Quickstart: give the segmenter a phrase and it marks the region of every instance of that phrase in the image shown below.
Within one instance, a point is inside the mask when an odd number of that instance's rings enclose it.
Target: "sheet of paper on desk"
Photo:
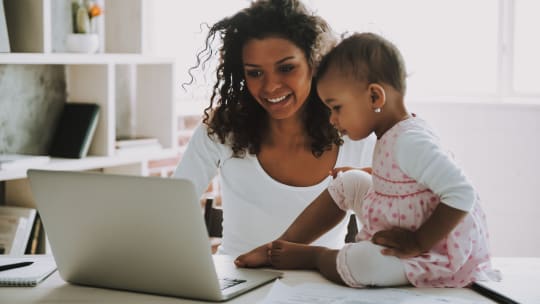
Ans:
[[[420,304],[435,303],[446,304],[450,303],[457,304],[471,304],[480,302],[452,297],[447,297],[427,295],[408,290],[393,288],[367,289],[355,289],[334,285],[310,283],[303,284],[292,287],[285,284],[278,280],[273,283],[273,285],[267,297],[259,304],[302,304],[306,303],[315,304],[323,303],[338,304]]]

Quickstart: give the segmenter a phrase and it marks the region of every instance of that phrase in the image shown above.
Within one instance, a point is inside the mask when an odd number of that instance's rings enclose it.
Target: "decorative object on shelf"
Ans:
[[[95,2],[91,0],[72,0],[72,15],[73,33],[69,34],[66,39],[66,49],[71,52],[84,53],[95,53],[99,48],[99,36],[96,29],[96,17],[97,17],[103,14],[102,8]]]
[[[0,53],[3,52],[10,52],[10,47],[6,21],[4,7],[3,1],[0,1]]]

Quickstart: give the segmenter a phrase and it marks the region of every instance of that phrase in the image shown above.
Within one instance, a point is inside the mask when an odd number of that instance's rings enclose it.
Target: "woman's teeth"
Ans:
[[[282,101],[288,97],[290,95],[284,95],[284,96],[276,98],[267,98],[266,100],[269,102],[274,103],[278,103]]]

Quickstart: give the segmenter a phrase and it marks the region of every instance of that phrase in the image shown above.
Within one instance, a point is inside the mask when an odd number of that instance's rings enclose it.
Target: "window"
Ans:
[[[397,0],[347,0],[337,1],[311,0],[312,5],[332,26],[339,33],[350,31],[371,31],[383,36],[396,44],[404,57],[408,73],[408,96],[455,95],[459,96],[492,95],[496,93],[497,43],[497,2],[490,0],[477,0],[473,1],[461,0],[442,1],[414,0],[403,1]]]
[[[437,0],[376,0],[304,0],[305,4],[328,21],[336,32],[371,31],[382,35],[396,44],[404,56],[408,72],[408,98],[428,101],[445,100],[468,101],[502,101],[525,97],[540,104],[540,81],[535,72],[540,70],[540,42],[535,36],[536,29],[540,28],[540,21],[535,15],[540,9],[538,0]],[[210,24],[249,5],[250,1],[244,0],[205,0],[187,2],[174,0],[152,1],[151,49],[153,54],[177,58],[178,97],[185,99],[207,99],[215,77],[213,71],[205,75],[208,81],[189,87],[189,92],[183,92],[180,84],[189,80],[188,69],[196,63],[196,53],[203,48],[206,28],[201,32],[201,23]]]
[[[514,14],[515,18],[514,31],[514,81],[513,83],[515,92],[519,95],[540,95],[540,78],[539,74],[540,68],[540,41],[536,36],[540,27],[540,20],[537,15],[540,13],[540,2],[536,0],[515,0]]]

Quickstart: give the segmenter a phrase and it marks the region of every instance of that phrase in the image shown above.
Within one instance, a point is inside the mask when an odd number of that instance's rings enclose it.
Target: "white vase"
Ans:
[[[68,34],[66,38],[66,49],[68,52],[85,53],[94,53],[98,50],[99,46],[99,38],[98,34],[92,33],[88,33],[82,34],[77,33],[73,34]]]

